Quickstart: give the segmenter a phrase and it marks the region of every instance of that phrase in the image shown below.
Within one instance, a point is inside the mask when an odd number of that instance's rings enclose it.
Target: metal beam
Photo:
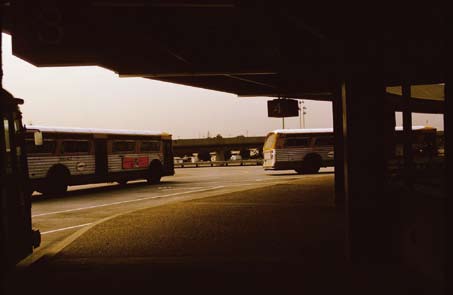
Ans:
[[[199,1],[195,1],[191,3],[181,1],[179,2],[164,1],[160,2],[132,1],[94,1],[91,6],[98,7],[109,7],[124,8],[147,7],[170,8],[234,8],[237,6],[233,3],[210,3]]]
[[[278,73],[274,71],[244,71],[236,72],[238,71],[232,72],[218,72],[188,71],[186,72],[159,73],[118,73],[119,77],[132,77],[155,78],[166,78],[189,77],[208,77],[219,76],[217,77],[227,76],[231,78],[239,78],[231,76],[251,76],[258,75],[256,76],[263,75],[275,75]]]
[[[332,101],[333,97],[333,94],[329,92],[321,92],[317,93],[307,92],[300,91],[302,92],[295,92],[287,91],[289,92],[284,91],[280,92],[264,92],[266,91],[261,92],[255,91],[257,92],[252,92],[245,94],[238,94],[239,97],[243,97],[244,98],[261,96],[266,97],[281,97],[297,99],[302,99],[322,101]]]
[[[413,113],[421,113],[442,114],[445,112],[445,105],[444,101],[433,100],[421,99],[410,97],[408,104],[408,110]],[[387,101],[394,105],[395,111],[403,112],[405,109],[405,103],[403,97],[395,94],[387,93],[386,95]]]
[[[247,78],[241,77],[238,75],[225,75],[225,77],[242,81],[253,84],[266,87],[269,88],[274,89],[278,88],[274,85],[268,84],[269,83],[264,83],[254,80]]]

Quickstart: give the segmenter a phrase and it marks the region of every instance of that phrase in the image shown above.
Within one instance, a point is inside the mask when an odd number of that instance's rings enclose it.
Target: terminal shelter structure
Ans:
[[[452,259],[452,185],[450,181],[452,166],[452,146],[447,144],[452,135],[452,40],[447,6],[422,3],[394,3],[372,2],[363,7],[351,2],[282,1],[224,0],[220,1],[188,0],[169,1],[151,0],[70,0],[64,1],[42,0],[3,0],[3,31],[12,35],[13,54],[37,66],[70,66],[97,65],[113,71],[121,77],[140,77],[233,93],[243,97],[258,96],[283,97],[333,101],[335,142],[335,178],[337,206],[344,208],[347,221],[345,253],[352,261],[370,263],[381,261],[396,261],[409,264],[432,279],[434,283],[451,290],[453,282],[451,275]],[[446,144],[444,162],[423,173],[413,164],[410,137],[411,117],[412,113],[436,113],[444,115]],[[389,170],[396,111],[402,112],[406,137],[403,172],[396,178]],[[419,85],[431,85],[440,91],[440,97],[415,97]],[[5,185],[2,180],[2,200],[9,197],[3,194]],[[6,211],[2,207],[2,223]]]

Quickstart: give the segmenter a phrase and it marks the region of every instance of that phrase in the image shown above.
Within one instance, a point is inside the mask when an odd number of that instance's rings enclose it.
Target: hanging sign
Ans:
[[[296,117],[300,114],[299,113],[298,101],[293,99],[273,99],[275,100],[270,100],[266,103],[268,103],[268,117],[274,117],[278,118],[287,117]]]

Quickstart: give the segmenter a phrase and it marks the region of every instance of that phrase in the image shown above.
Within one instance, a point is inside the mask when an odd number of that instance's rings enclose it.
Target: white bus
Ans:
[[[264,169],[269,170],[295,170],[299,173],[317,173],[321,167],[333,166],[334,137],[332,128],[326,128],[324,129],[281,129],[270,132],[266,137],[263,149],[264,160],[263,165]]]
[[[25,145],[26,149],[30,190],[37,191],[47,194],[57,194],[64,193],[69,185],[74,185],[105,182],[117,182],[124,185],[128,180],[145,179],[150,183],[159,183],[162,176],[174,175],[172,144],[171,135],[163,132],[119,130],[76,128],[69,128],[38,126],[26,127]]]
[[[317,173],[321,167],[334,166],[334,137],[332,128],[326,128],[322,129],[285,129],[275,130],[269,133],[266,137],[263,148],[264,158],[263,166],[265,170],[294,170],[299,173]],[[413,126],[413,140],[412,138],[414,155],[415,159],[425,159],[437,156],[436,137],[437,130],[435,128],[420,126]],[[402,128],[396,126],[394,161],[402,158],[403,145]]]

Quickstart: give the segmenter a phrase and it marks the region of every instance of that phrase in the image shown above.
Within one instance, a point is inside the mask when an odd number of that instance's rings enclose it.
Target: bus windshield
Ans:
[[[276,133],[270,133],[266,138],[263,148],[263,150],[269,150],[274,148],[276,143],[277,135]]]

